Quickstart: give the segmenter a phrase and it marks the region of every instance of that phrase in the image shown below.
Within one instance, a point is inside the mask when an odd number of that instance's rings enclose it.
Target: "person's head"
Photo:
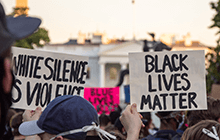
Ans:
[[[111,112],[109,116],[110,116],[111,124],[113,124],[114,126],[114,124],[116,120],[116,119],[120,117],[120,112],[116,111],[112,111],[114,112]]]
[[[16,114],[18,113],[13,109],[9,109],[7,114],[6,123],[9,124],[12,117]]]
[[[105,114],[101,114],[99,117],[100,127],[105,127],[110,123],[111,123],[109,116],[108,116]]]
[[[217,121],[211,120],[203,120],[193,126],[186,129],[183,134],[181,140],[215,140],[215,138],[209,136],[211,135],[215,135],[215,131],[214,133],[215,129],[219,138],[220,134],[220,125]]]
[[[99,123],[98,116],[97,112],[91,103],[83,98],[79,96],[66,95],[64,96],[60,96],[56,98],[51,102],[48,105],[42,113],[39,119],[39,120],[34,121],[30,121],[22,123],[19,128],[19,132],[23,135],[39,135],[42,140],[48,140],[52,138],[57,139],[71,139],[82,140],[86,138],[86,135],[88,131],[93,130],[101,130],[96,127]]]
[[[120,119],[118,118],[117,118],[114,124],[114,127],[118,129],[116,130],[118,130],[123,134],[125,131],[126,130],[122,128],[124,128],[122,124],[121,123]]]
[[[11,54],[11,47],[13,44],[15,40],[23,39],[24,38],[30,35],[36,30],[37,30],[41,22],[41,20],[37,18],[25,17],[6,17],[4,9],[1,3],[0,4],[0,110],[0,138],[3,134],[5,129],[4,127],[5,125],[7,112],[12,103],[11,104],[11,99],[12,97],[11,92],[13,84],[13,78],[14,80],[11,70],[11,64],[10,66],[11,60],[10,56]]]
[[[149,112],[144,112],[140,114],[143,116],[142,121],[145,126],[145,128],[144,126],[141,130],[141,132],[145,138],[147,136],[150,134],[148,130],[149,129],[152,122],[151,113]]]
[[[142,122],[143,122],[145,126],[149,126],[152,121],[151,114],[150,112],[142,112],[144,113],[139,113],[141,114],[143,118],[142,117]]]
[[[219,105],[220,107],[220,101],[219,99],[215,99],[211,97],[208,97],[207,100],[207,105],[208,109],[206,110],[198,110],[188,111],[187,114],[187,122],[189,126],[193,126],[194,125],[202,120],[214,120],[220,122],[220,110]]]
[[[15,114],[14,114],[11,119],[10,122],[10,126],[12,130],[12,134],[15,136],[17,136],[21,135],[18,130],[19,127],[22,122],[23,117],[22,116],[23,112],[19,112]]]
[[[155,114],[160,118],[161,126],[160,124],[160,129],[171,130],[177,131],[176,130],[181,122],[182,122],[182,113],[179,111],[168,111],[164,112],[159,112]]]

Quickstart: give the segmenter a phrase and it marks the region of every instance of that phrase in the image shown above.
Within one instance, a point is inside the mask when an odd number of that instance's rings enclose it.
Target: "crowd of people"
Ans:
[[[34,110],[17,110],[11,109],[12,89],[14,82],[14,77],[11,71],[11,47],[14,41],[31,35],[39,26],[41,22],[39,18],[23,17],[18,17],[6,18],[3,7],[0,2],[0,110],[0,139],[5,140],[21,139],[30,140],[69,140],[67,139],[81,140],[86,139],[97,140],[101,139],[136,140],[140,139],[145,140],[209,140],[219,140],[220,132],[220,100],[209,97],[207,99],[208,110],[178,111],[171,111],[157,112],[156,114],[160,120],[160,127],[156,128],[153,124],[151,114],[150,112],[138,113],[136,104],[129,105],[124,109],[118,108],[117,110],[113,111],[108,115],[104,114],[98,115],[94,107],[90,102],[79,96],[75,95],[68,95],[60,96],[56,98],[48,104],[44,111],[39,107]]]
[[[144,140],[199,140],[219,140],[219,130],[220,132],[219,125],[220,118],[219,115],[219,111],[220,101],[219,99],[215,99],[211,97],[208,97],[207,100],[208,109],[206,110],[179,111],[159,112],[157,112],[157,115],[160,119],[161,124],[160,125],[159,130],[154,134],[152,135],[150,134],[146,137],[142,139]],[[140,129],[143,128],[143,122],[139,116],[135,105],[134,103],[131,107],[130,104],[123,113],[120,119],[125,127],[126,132],[132,132],[134,131],[136,133],[131,133],[130,137],[128,134],[127,138],[128,140],[131,136],[131,139],[140,139]]]
[[[220,132],[220,114],[219,108],[220,104],[220,100],[209,97],[207,98],[208,110],[182,111],[173,111],[157,112],[156,114],[160,119],[160,127],[156,128],[153,124],[150,112],[142,113],[137,112],[136,104],[129,105],[123,110],[119,107],[108,115],[104,114],[98,115],[97,112],[91,103],[79,96],[66,95],[55,98],[46,108],[42,113],[40,106],[34,110],[19,110],[9,109],[7,114],[4,133],[1,139],[14,140],[12,139],[18,140],[23,139],[28,140],[35,139],[33,140],[66,139],[84,139],[88,140],[109,139],[126,140],[124,139],[137,140],[139,139],[144,140],[194,140],[200,139],[205,140],[218,140]]]

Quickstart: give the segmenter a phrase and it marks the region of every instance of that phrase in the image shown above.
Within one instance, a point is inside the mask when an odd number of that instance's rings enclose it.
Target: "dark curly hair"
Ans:
[[[211,97],[208,97],[207,100],[207,105],[208,109],[206,110],[202,110],[188,111],[187,116],[188,125],[191,126],[195,125],[196,124],[202,120],[213,120],[218,121],[218,120],[220,117],[220,101],[219,99],[215,99]]]

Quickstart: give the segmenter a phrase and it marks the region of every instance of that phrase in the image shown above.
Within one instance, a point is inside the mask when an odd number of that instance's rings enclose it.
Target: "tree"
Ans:
[[[50,39],[48,35],[48,31],[47,30],[43,28],[39,28],[38,31],[35,32],[35,33],[28,37],[24,39],[16,41],[15,44],[15,46],[24,48],[28,48],[33,49],[34,44],[35,45],[39,47],[43,47],[44,45],[45,44],[50,42]]]
[[[15,8],[12,8],[15,10],[10,14],[8,15],[10,16],[14,16],[15,15],[17,16],[20,15],[18,16],[22,15],[27,16],[27,11],[30,9],[26,7],[22,7],[18,8],[19,7]]]
[[[209,27],[211,28],[218,27],[216,28],[220,29],[220,1],[216,2],[212,2],[210,3],[212,10],[213,8],[216,12],[216,14],[212,20],[214,23]],[[215,34],[220,34],[220,31],[219,31]]]
[[[214,48],[209,48],[213,50],[213,53],[208,53],[206,56],[207,61],[208,59],[209,65],[207,69],[206,69],[208,73],[206,77],[206,83],[207,93],[209,93],[211,92],[211,88],[213,84],[220,84],[220,37],[217,41],[217,46]],[[216,35],[220,34],[220,0],[217,2],[211,2],[210,4],[212,9],[216,11],[216,13],[213,19],[212,18],[213,24],[208,28],[218,28],[219,30],[216,34]]]
[[[48,35],[48,31],[44,28],[42,28],[40,27],[35,33],[24,39],[16,41],[14,45],[14,46],[18,47],[27,48],[33,49],[34,47],[34,45],[38,47],[43,47],[44,45],[45,44],[50,42],[50,39]],[[14,11],[9,15],[7,16],[27,16],[27,14],[28,13],[24,12],[30,8],[14,8]]]

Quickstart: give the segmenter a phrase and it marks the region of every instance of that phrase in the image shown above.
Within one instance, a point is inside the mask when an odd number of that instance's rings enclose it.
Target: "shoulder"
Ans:
[[[153,135],[149,135],[141,140],[169,140],[167,139],[176,140],[180,140],[181,136],[182,135],[176,132],[177,131],[169,130],[159,130],[158,132]]]

